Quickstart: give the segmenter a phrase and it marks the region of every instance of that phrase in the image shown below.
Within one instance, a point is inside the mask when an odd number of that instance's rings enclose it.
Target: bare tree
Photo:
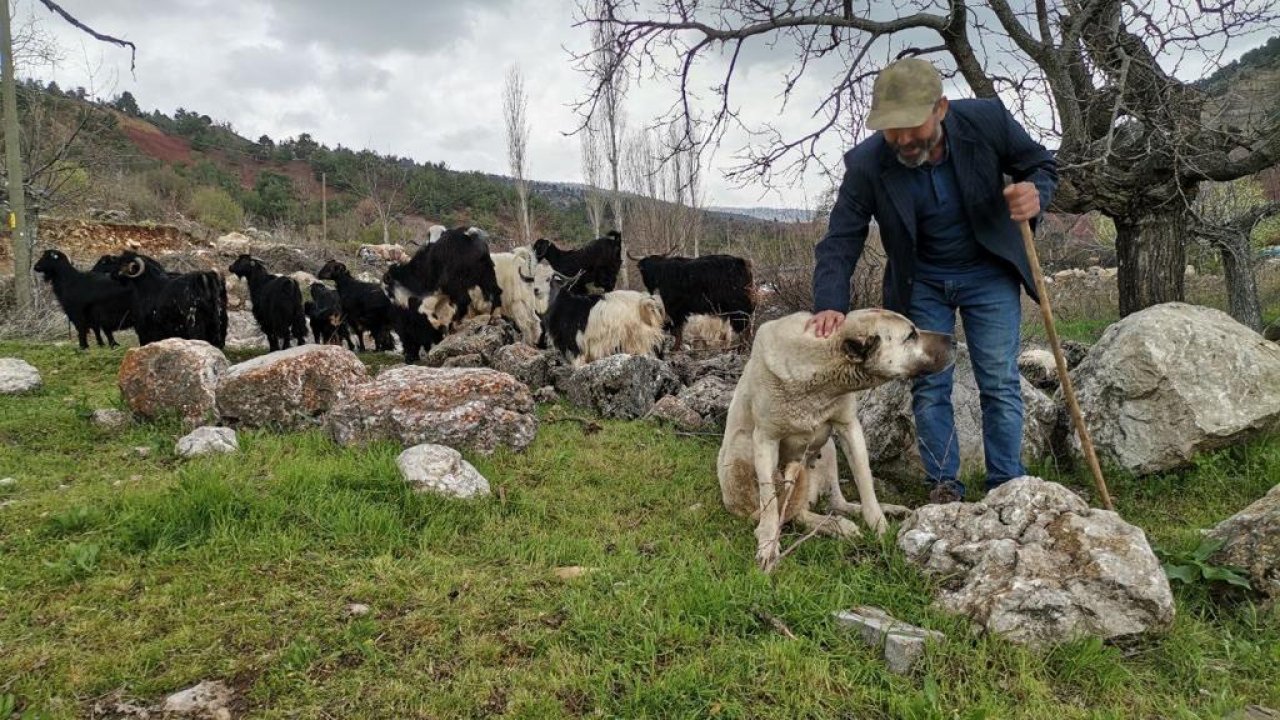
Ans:
[[[600,192],[602,170],[600,152],[600,132],[596,122],[592,122],[579,134],[581,145],[581,159],[584,182],[586,186],[584,192],[587,215],[595,238],[602,234],[605,210],[605,196]]]
[[[601,131],[604,154],[610,172],[610,206],[614,230],[623,232],[622,197],[620,191],[620,173],[622,169],[626,120],[623,104],[628,77],[625,71],[626,51],[617,34],[616,25],[606,20],[602,20],[593,25],[593,49],[583,60],[591,75],[594,88],[591,108],[586,114],[588,123],[596,121]],[[604,17],[616,0],[590,0],[600,17]],[[621,269],[623,286],[629,285],[629,267],[625,262]],[[626,252],[626,235],[624,235],[622,251]]]
[[[695,257],[699,254],[702,214],[699,205],[701,179],[697,150],[683,144],[684,131],[672,126],[661,128],[647,128],[632,135],[626,144],[623,168],[624,186],[629,193],[626,205],[633,244],[649,252],[667,253],[692,251]]]
[[[408,183],[411,161],[390,157],[384,158],[371,151],[360,151],[357,161],[345,179],[346,184],[369,200],[379,220],[382,230],[382,243],[390,243],[390,225],[395,216],[403,210],[405,199],[405,189]]]
[[[0,0],[4,3],[0,10],[0,57],[4,63],[0,78],[2,102],[4,113],[4,130],[6,154],[6,187],[10,190],[8,199],[10,208],[15,275],[15,299],[19,308],[31,308],[34,297],[31,272],[34,235],[27,226],[26,209],[27,184],[21,159],[20,130],[16,99],[16,73],[15,62],[25,39],[20,32],[16,46],[11,21],[11,10],[8,0]],[[137,48],[133,43],[100,33],[84,24],[51,0],[39,0],[44,6],[84,32],[99,40],[131,48],[131,69]]]
[[[528,99],[524,89],[524,81],[518,68],[512,67],[508,73],[503,98],[503,110],[506,126],[509,166],[515,182],[519,205],[518,209],[524,244],[532,244],[532,236],[528,203],[529,191],[526,175],[526,155],[530,130],[527,114]]]
[[[1193,233],[1219,252],[1222,261],[1230,315],[1239,322],[1257,331],[1262,332],[1262,310],[1257,288],[1255,251],[1251,243],[1252,232],[1259,223],[1269,217],[1280,213],[1280,202],[1267,202],[1260,186],[1251,178],[1242,178],[1229,183],[1206,183],[1201,186],[1194,207]]]
[[[1229,39],[1276,21],[1280,8],[1271,0],[1210,0],[1206,2],[1145,4],[1114,0],[1017,1],[919,0],[857,13],[849,0],[799,0],[784,4],[686,0],[661,0],[641,6],[627,0],[594,0],[580,3],[583,22],[599,29],[594,48],[575,57],[584,70],[607,44],[614,73],[631,72],[668,78],[679,94],[668,115],[687,118],[695,112],[701,71],[718,72],[708,138],[719,144],[728,128],[745,129],[755,140],[731,175],[773,182],[779,173],[797,178],[813,163],[822,164],[828,132],[852,142],[848,128],[860,128],[868,106],[870,83],[880,66],[904,52],[930,56],[948,76],[960,78],[979,97],[1002,96],[1027,125],[1057,144],[1061,183],[1052,209],[1076,213],[1098,210],[1114,220],[1117,230],[1121,314],[1182,297],[1189,208],[1198,184],[1247,176],[1280,161],[1280,117],[1243,129],[1215,116],[1204,92],[1174,76],[1190,67],[1214,68]],[[771,123],[742,117],[730,97],[740,58],[753,42],[793,50],[795,59],[779,88],[784,110],[807,74],[831,73],[830,89],[812,109],[815,125],[800,134],[786,134]],[[600,107],[610,87],[595,72],[583,112]],[[1048,113],[1035,104],[1049,102]]]

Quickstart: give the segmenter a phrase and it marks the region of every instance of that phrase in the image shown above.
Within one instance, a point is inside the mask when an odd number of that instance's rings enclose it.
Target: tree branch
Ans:
[[[122,47],[127,47],[131,49],[131,73],[136,69],[136,54],[137,48],[134,43],[97,32],[80,21],[52,0],[39,0],[46,8],[62,17],[68,22],[98,40],[115,44]]]

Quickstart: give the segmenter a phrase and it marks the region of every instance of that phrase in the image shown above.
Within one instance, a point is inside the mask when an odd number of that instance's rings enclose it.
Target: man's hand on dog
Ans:
[[[817,338],[825,338],[829,336],[841,327],[845,319],[845,314],[835,310],[824,310],[812,316],[805,324],[805,331],[807,332],[810,326],[814,326]]]

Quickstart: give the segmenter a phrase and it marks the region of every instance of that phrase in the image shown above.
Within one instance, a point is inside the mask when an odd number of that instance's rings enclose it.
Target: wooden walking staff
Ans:
[[[1100,468],[1096,453],[1077,401],[1057,334],[1048,293],[1034,243],[1033,235],[1027,220],[1021,220],[1019,224],[1030,267],[1032,271],[1047,336],[1051,346],[1064,395],[1087,462],[1091,470],[1104,507],[1108,510],[1115,510]]]

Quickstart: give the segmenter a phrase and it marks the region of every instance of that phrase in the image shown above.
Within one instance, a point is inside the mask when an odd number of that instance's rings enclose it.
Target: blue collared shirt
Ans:
[[[942,274],[947,275],[968,271],[987,263],[988,255],[978,243],[964,209],[948,137],[943,158],[936,164],[926,163],[911,171],[912,189],[917,216],[917,273],[925,276]]]

